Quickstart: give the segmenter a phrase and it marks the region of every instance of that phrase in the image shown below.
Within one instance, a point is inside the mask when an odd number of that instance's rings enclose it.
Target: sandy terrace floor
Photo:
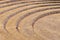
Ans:
[[[21,3],[21,1],[15,2],[5,3],[1,3],[4,1],[0,1],[0,40],[60,40],[60,3],[47,3],[45,2],[46,3],[38,2],[31,2],[23,3],[25,2]],[[57,4],[57,6],[55,5]],[[47,6],[44,6],[45,5]]]

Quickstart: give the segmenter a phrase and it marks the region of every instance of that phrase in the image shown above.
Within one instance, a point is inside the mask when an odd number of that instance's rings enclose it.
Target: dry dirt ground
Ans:
[[[23,3],[25,2],[21,3],[22,1],[13,2],[9,2],[5,3],[3,3],[7,1],[0,1],[0,40],[60,40],[60,2],[56,2],[52,3],[48,2],[50,3],[46,2],[42,3],[44,2],[27,2]]]

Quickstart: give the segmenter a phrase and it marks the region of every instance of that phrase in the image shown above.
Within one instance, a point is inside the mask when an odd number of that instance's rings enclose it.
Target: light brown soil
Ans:
[[[49,8],[48,7],[39,7],[39,8],[38,7],[33,9],[29,9],[30,10],[22,11],[22,12],[19,12],[19,14],[15,15],[9,19],[8,19],[7,24],[5,26],[4,23],[6,21],[9,15],[13,14],[13,13],[16,13],[18,11],[23,9],[26,8],[26,9],[30,7],[41,5],[43,4],[31,5],[31,6],[19,7],[19,8],[10,11],[4,12],[3,14],[0,14],[0,40],[60,40],[60,14],[59,13],[58,14],[56,13],[57,14],[49,15],[49,16],[46,16],[38,20],[35,22],[34,26],[33,26],[34,28],[32,28],[32,24],[37,17],[43,14],[45,14],[53,11],[57,11],[58,10],[59,11],[60,9],[50,9],[50,10],[47,10],[42,12],[38,12],[34,14],[32,13],[33,14],[24,18],[22,21],[19,22],[19,26],[18,29],[19,29],[19,32],[17,31],[16,26],[18,20],[19,20],[19,17],[21,18],[22,17],[26,14],[39,9]],[[19,6],[19,5],[22,6],[23,4],[14,5],[14,6],[8,6],[8,7],[0,8],[0,13],[8,9],[10,9]],[[4,4],[0,4],[0,7],[8,4],[7,3]],[[59,6],[49,6],[49,7],[59,7]],[[29,4],[32,4],[33,2],[31,3],[30,1]],[[4,26],[7,28],[5,29]],[[11,4],[11,3],[8,3]],[[6,30],[6,29],[8,29]],[[7,31],[9,31],[7,32]],[[1,3],[1,2],[0,2]]]

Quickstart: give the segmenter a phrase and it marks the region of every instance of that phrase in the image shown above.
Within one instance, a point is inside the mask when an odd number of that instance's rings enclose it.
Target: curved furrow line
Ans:
[[[60,1],[21,1],[15,0],[17,1],[11,1],[1,2],[0,4],[8,3],[13,2],[36,2],[47,3],[60,3]]]
[[[15,9],[15,7],[4,11],[4,12],[0,12],[0,14],[3,14],[3,13]],[[60,5],[60,4],[51,4],[51,5],[50,4],[49,5],[48,4],[46,6],[49,6],[50,5],[51,7],[52,5]],[[26,6],[29,5],[28,3],[27,5],[23,5],[23,6]],[[16,7],[16,8],[19,8],[20,6]],[[39,4],[39,3],[35,3],[35,4]],[[30,4],[30,5],[34,5],[34,4]],[[22,7],[22,6],[21,6]]]
[[[48,1],[31,1],[34,2],[47,2],[51,3],[60,2],[60,1],[50,1],[46,0]]]
[[[0,12],[0,14],[2,14],[6,12],[17,8],[26,6],[31,5],[35,5],[40,3],[35,3],[37,4],[28,4],[21,6],[16,7],[6,10],[2,12]],[[60,4],[44,4],[46,5],[41,5],[41,7],[46,6],[60,6]]]
[[[4,1],[4,2],[0,2],[0,4],[10,3],[10,2],[19,2],[19,1]],[[47,2],[49,2],[49,3],[56,3],[57,2],[57,3],[60,3],[60,1],[47,1]],[[42,1],[29,1],[29,2],[42,2]],[[46,2],[46,1],[43,1],[43,2]],[[28,2],[26,1],[26,2]],[[21,2],[21,1],[20,1]],[[25,1],[24,1],[25,2]]]
[[[38,12],[43,12],[48,10],[49,12],[46,13],[45,14],[41,14],[41,15],[37,16],[37,18],[32,22],[32,28],[33,28],[33,31],[37,36],[40,36],[37,38],[41,37],[47,40],[51,40],[51,39],[49,39],[50,38],[43,35],[38,35],[38,33],[35,32],[34,30],[34,26],[38,20],[45,17],[50,15],[59,14],[60,13],[60,10],[59,11],[60,7],[59,8],[60,4],[57,5],[57,4],[55,5],[53,4],[53,5],[51,5],[52,7],[51,8],[49,4],[48,5],[47,4],[44,6],[44,5],[37,5],[37,6],[33,6],[33,7],[25,8],[26,9],[18,10],[19,11],[13,14],[10,15],[5,19],[5,22],[3,23],[3,27],[6,30],[6,32],[10,33],[8,32],[8,30],[6,29],[7,24],[10,18],[10,19],[16,15],[22,12],[27,11],[31,9],[34,9],[34,8],[39,8],[39,10],[35,10],[30,12],[30,13],[27,13],[28,14],[22,15],[22,17],[19,17],[19,18],[16,24],[16,28],[18,32],[19,32],[18,26],[19,27],[19,25],[21,23],[22,20],[31,15],[38,13]],[[15,7],[13,9],[11,8],[11,10],[17,9],[16,8],[19,8],[22,7],[22,6],[19,7],[19,6]],[[30,4],[26,4],[26,6],[23,6],[23,7],[29,6]],[[9,12],[7,10],[1,13]],[[53,32],[50,32],[51,30],[48,30],[47,28],[48,32],[53,33]],[[44,9],[40,9],[42,6]],[[57,11],[52,9],[58,9]],[[53,11],[49,11],[49,10],[53,10]],[[44,8],[44,7],[47,7],[47,8]],[[55,6],[57,6],[56,8]],[[58,35],[60,35],[57,33]],[[44,32],[41,32],[44,33]],[[41,40],[41,39],[38,39]],[[11,11],[9,10],[9,11]],[[56,34],[56,33],[54,35]],[[25,35],[23,34],[25,36]],[[34,5],[34,4],[33,4]],[[23,32],[24,33],[24,32]],[[53,35],[53,34],[52,34]]]
[[[18,2],[18,3],[7,4],[7,5],[2,6],[0,8],[3,8],[3,7],[8,7],[8,6],[17,5],[17,4],[21,4],[21,3],[29,3],[29,2]],[[37,2],[38,5],[40,3],[40,4],[48,4],[49,2],[46,2],[45,3],[43,2],[43,3],[40,2]],[[60,4],[60,3],[57,3],[57,4]],[[52,3],[53,5],[54,3]],[[34,2],[35,3],[35,2]],[[56,3],[55,3],[56,4]]]
[[[0,14],[2,14],[8,11],[10,11],[18,8],[27,6],[32,5],[37,5],[35,4],[31,4],[27,3],[25,6],[25,4],[21,6],[16,6],[18,7],[11,8],[2,12],[0,12]],[[42,4],[42,6],[43,6],[43,5]]]
[[[0,7],[1,8],[7,7],[15,5],[27,3],[28,2],[18,2],[20,3],[16,3],[12,4],[14,3],[6,5]]]
[[[20,2],[24,2],[22,1],[3,1],[5,2],[0,2],[0,4],[5,4],[9,3]]]
[[[34,25],[38,20],[47,16],[56,14],[60,14],[60,10],[56,10],[58,11],[47,12],[49,13],[43,14],[41,15],[36,18],[32,24],[32,27],[34,27]]]
[[[0,4],[3,4],[13,2],[11,1],[3,1],[5,2],[0,2]]]
[[[54,30],[51,30],[51,29],[47,28],[48,26],[41,26],[42,28],[39,28],[41,30],[41,29],[46,29],[49,32],[53,34],[53,33],[57,35],[60,35],[60,32],[58,32]],[[57,13],[56,10],[55,10],[56,13],[54,14],[56,15],[59,14],[60,12],[59,12],[60,10],[57,10]],[[43,19],[44,15],[50,15],[45,13],[45,14],[41,14],[41,16],[39,15],[40,17],[42,16]],[[37,26],[33,26],[33,27],[37,27]],[[54,11],[51,11],[54,12]],[[49,13],[49,12],[46,12]],[[50,14],[53,15],[53,14]],[[33,23],[34,21],[32,22]],[[38,18],[38,16],[37,17]],[[38,22],[36,21],[38,23]],[[46,17],[46,16],[45,16]],[[35,24],[34,24],[35,25]],[[53,27],[53,26],[52,26]],[[36,33],[36,32],[35,32]]]
[[[19,11],[13,14],[12,14],[5,19],[4,26],[5,31],[6,29],[5,27],[7,23],[10,18],[16,15],[20,12],[21,12],[34,8],[35,6],[27,8],[26,8]],[[37,5],[36,7],[38,7]]]
[[[4,29],[7,30],[6,28],[5,28],[7,23],[10,18],[21,12],[31,9],[39,7],[45,7],[43,6],[35,6],[30,8],[24,9],[19,11],[14,14],[10,15],[9,17],[5,19],[4,25]],[[46,4],[45,6],[47,7]],[[35,12],[35,11],[34,10],[34,12]]]
[[[19,20],[18,18],[18,21],[16,25],[16,28],[19,33],[19,29],[18,28],[21,21],[25,18],[29,16],[38,12],[41,12],[54,9],[60,9],[60,7],[52,7],[54,8],[50,8],[42,9],[32,12],[29,13],[24,15],[22,18],[21,16]],[[33,28],[33,27],[32,26],[32,28]]]

